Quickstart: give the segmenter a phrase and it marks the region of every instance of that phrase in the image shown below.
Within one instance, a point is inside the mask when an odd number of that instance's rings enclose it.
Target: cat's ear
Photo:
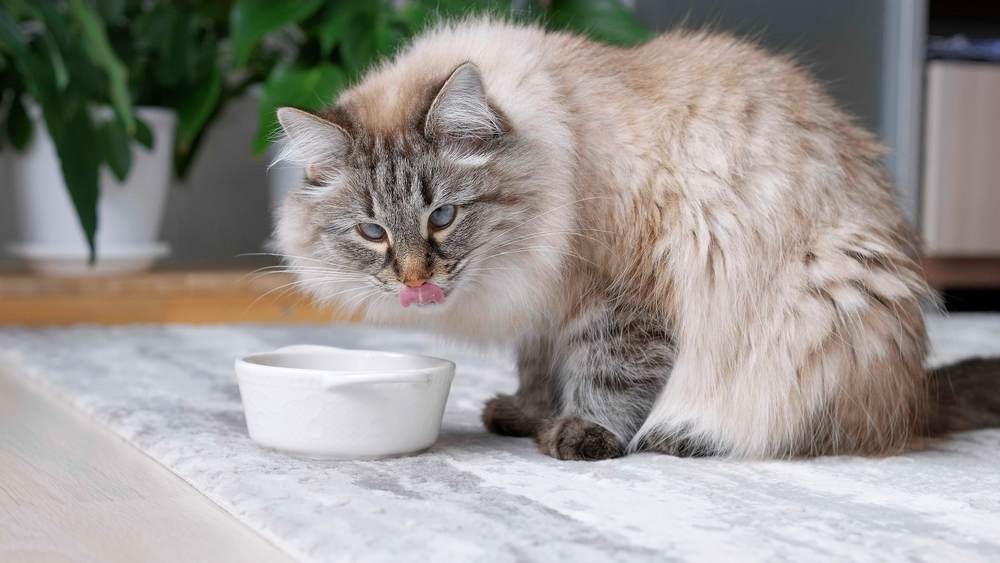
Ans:
[[[470,148],[477,148],[502,136],[508,129],[504,117],[490,105],[483,83],[480,71],[476,65],[470,62],[465,62],[456,68],[438,92],[430,106],[426,117],[424,130],[426,138],[439,143],[451,143]]]
[[[285,144],[276,158],[275,163],[283,161],[291,162],[305,167],[308,175],[318,171],[329,172],[341,166],[350,146],[351,136],[344,128],[320,117],[304,111],[288,107],[282,107],[277,110],[277,118],[284,132]]]

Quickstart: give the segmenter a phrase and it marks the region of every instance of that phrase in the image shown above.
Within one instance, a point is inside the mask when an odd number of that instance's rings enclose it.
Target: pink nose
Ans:
[[[441,288],[435,284],[431,283],[422,283],[417,286],[413,286],[406,282],[406,287],[401,290],[399,294],[400,303],[404,308],[409,306],[414,303],[420,305],[438,304],[444,302],[445,298],[445,294]]]

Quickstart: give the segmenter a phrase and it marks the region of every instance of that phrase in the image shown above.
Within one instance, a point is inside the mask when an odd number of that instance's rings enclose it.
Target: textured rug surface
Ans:
[[[482,402],[498,391],[511,392],[516,387],[511,361],[445,345],[427,336],[350,327],[170,326],[0,330],[0,368],[27,378],[94,417],[297,558],[319,561],[693,561],[716,560],[745,561],[1000,561],[1000,430],[979,430],[929,442],[923,450],[885,459],[838,457],[799,461],[743,462],[709,459],[680,459],[651,453],[595,463],[557,461],[538,454],[530,440],[487,435],[478,419]],[[309,343],[430,353],[454,359],[459,364],[439,442],[423,455],[380,461],[346,462],[305,461],[259,448],[247,437],[232,364],[236,356],[294,343]],[[974,355],[1000,355],[1000,316],[961,316],[931,320],[934,365]]]

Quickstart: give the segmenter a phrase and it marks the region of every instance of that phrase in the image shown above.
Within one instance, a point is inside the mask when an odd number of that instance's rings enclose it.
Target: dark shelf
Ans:
[[[931,0],[929,4],[928,17],[928,31],[929,35],[946,36],[961,34],[971,37],[1000,37],[1000,2],[989,0],[985,1],[967,0]]]
[[[949,312],[1000,312],[1000,289],[956,289],[943,291],[942,296],[945,308]]]

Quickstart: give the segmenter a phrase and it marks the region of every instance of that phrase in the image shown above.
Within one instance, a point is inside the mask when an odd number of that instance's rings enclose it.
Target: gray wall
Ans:
[[[11,203],[12,199],[9,177],[7,173],[8,159],[8,154],[5,152],[0,152],[0,265],[4,262],[7,255],[6,248],[6,244],[13,239],[14,233],[14,227],[13,223],[14,219]]]
[[[209,132],[207,138],[186,182],[172,189],[168,202],[162,238],[171,244],[173,251],[170,261],[177,263],[193,263],[227,261],[238,261],[236,255],[261,251],[265,240],[270,234],[270,219],[265,158],[254,158],[250,151],[250,143],[257,126],[256,101],[248,97],[231,104]]]
[[[716,29],[754,38],[773,51],[789,54],[807,66],[844,108],[871,129],[881,133],[883,129],[881,105],[882,95],[883,36],[885,8],[881,0],[637,0],[634,5],[641,18],[659,31],[679,27]]]

